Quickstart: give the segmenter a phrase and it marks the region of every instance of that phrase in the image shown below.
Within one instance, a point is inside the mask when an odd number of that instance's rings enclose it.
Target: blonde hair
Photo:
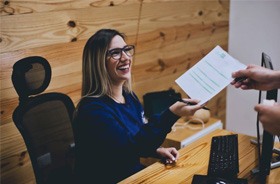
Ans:
[[[88,39],[83,51],[82,75],[82,97],[86,97],[90,96],[95,97],[100,97],[106,95],[112,95],[112,81],[108,73],[106,66],[106,59],[107,51],[109,47],[111,41],[114,36],[118,35],[125,39],[125,35],[115,30],[111,29],[101,29]],[[124,83],[123,88],[124,92],[132,93],[131,79],[130,79]]]

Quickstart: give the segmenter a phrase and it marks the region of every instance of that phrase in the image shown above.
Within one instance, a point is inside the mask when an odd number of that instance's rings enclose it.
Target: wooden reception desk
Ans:
[[[175,184],[179,183],[186,184],[190,184],[195,173],[196,174],[207,175],[208,164],[210,151],[211,138],[214,136],[231,134],[233,133],[222,129],[218,129],[193,142],[187,146],[179,150],[180,156],[176,164],[172,165],[165,165],[159,162],[154,163],[143,170],[131,176],[120,182],[120,184],[135,184],[142,183],[149,184],[154,183],[161,184],[165,183],[169,184],[170,183]],[[258,183],[257,177],[251,174],[251,170],[256,167],[258,163],[257,147],[249,142],[252,137],[250,137],[242,134],[238,134],[239,154],[239,169],[240,171],[238,177],[241,178],[247,178],[249,184]],[[268,178],[268,184],[274,184],[279,183],[280,179],[280,167],[275,169],[271,170],[270,174]]]

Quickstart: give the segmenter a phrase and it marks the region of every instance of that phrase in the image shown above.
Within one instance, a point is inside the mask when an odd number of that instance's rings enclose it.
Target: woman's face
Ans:
[[[131,75],[131,71],[132,57],[127,55],[124,51],[117,50],[123,48],[127,45],[121,36],[117,35],[112,39],[112,40],[109,46],[109,52],[110,54],[111,51],[112,55],[108,54],[106,64],[109,75],[111,78],[114,84],[118,85],[122,84],[129,79],[130,79]],[[113,57],[111,57],[113,54],[116,55],[119,53],[121,54],[118,56],[122,56],[118,59],[114,59]],[[116,51],[111,49],[117,49]],[[114,57],[117,58],[119,58],[118,57]]]

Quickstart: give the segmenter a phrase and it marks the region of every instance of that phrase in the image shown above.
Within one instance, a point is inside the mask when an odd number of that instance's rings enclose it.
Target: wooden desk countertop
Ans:
[[[193,174],[199,174],[206,175],[207,173],[210,150],[211,140],[212,136],[225,135],[231,134],[233,133],[225,130],[216,130],[183,148],[179,150],[180,156],[176,164],[172,165],[165,165],[159,162],[153,164],[141,171],[131,176],[120,182],[120,184],[133,183],[160,183],[158,184],[166,183],[170,183],[174,184],[181,183],[188,184],[192,182]],[[258,155],[256,146],[251,144],[250,141],[251,137],[242,134],[238,134],[239,150],[239,173],[238,178],[247,178],[249,184],[254,183],[258,183],[256,178],[251,174],[251,170],[256,167],[258,163],[257,159]],[[274,184],[279,183],[280,179],[280,167],[275,169],[271,170],[270,174],[268,178],[268,184]]]

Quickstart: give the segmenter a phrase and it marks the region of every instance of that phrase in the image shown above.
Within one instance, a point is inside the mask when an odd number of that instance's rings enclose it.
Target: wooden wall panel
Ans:
[[[66,43],[89,38],[92,34],[92,30],[97,30],[105,27],[109,28],[114,27],[125,31],[128,35],[135,34],[138,19],[139,3],[127,5],[110,7],[88,8],[73,10],[71,10],[26,14],[22,14],[10,16],[3,16],[2,19],[0,49],[2,53],[29,48],[33,48],[62,43]],[[126,11],[122,10],[126,7]]]
[[[39,0],[41,1],[35,0],[20,0],[14,1],[4,0],[0,2],[1,11],[1,15],[3,16],[7,15],[26,14],[30,14],[36,12],[46,12],[59,11],[75,9],[75,10],[88,7],[100,7],[115,6],[119,6],[125,4],[134,4],[138,1],[136,0],[128,0],[130,1],[124,0],[65,0],[61,1]]]
[[[1,138],[1,183],[27,183],[34,180],[33,168],[29,159],[29,156],[22,138],[20,134],[15,127],[13,123],[7,123],[9,124],[2,125],[0,126]]]
[[[21,136],[12,121],[12,113],[18,103],[18,98],[11,81],[12,66],[19,59],[33,55],[43,56],[50,62],[52,69],[52,77],[51,82],[46,92],[54,91],[68,94],[76,105],[80,97],[81,89],[81,65],[82,51],[87,39],[100,28],[113,28],[125,33],[128,37],[128,43],[136,45],[136,52],[133,65],[133,88],[141,101],[144,94],[148,92],[169,89],[171,87],[187,96],[173,81],[198,61],[217,45],[222,46],[227,51],[228,39],[228,31],[229,1],[213,0],[92,0],[73,0],[53,1],[45,0],[39,1],[33,0],[1,1],[0,6],[1,11],[0,34],[0,65],[1,123],[0,127],[1,133],[1,183],[35,183],[33,171],[25,145]],[[212,115],[225,121],[226,90],[223,90],[208,103]]]

